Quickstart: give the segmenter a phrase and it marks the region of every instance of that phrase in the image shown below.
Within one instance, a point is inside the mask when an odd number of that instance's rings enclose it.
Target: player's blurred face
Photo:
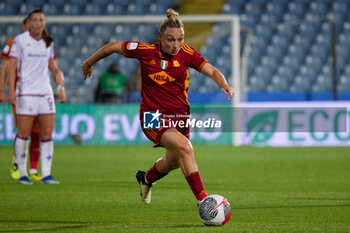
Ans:
[[[162,52],[168,54],[172,56],[175,56],[180,50],[184,42],[184,30],[181,26],[181,28],[175,28],[167,27],[164,33],[159,35],[159,40],[160,38]]]
[[[28,21],[29,21],[29,29],[32,35],[35,36],[40,36],[44,29],[46,24],[44,14],[42,13],[35,13],[33,14],[32,14]]]

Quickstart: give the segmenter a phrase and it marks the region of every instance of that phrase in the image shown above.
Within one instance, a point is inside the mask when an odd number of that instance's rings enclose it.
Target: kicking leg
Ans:
[[[161,140],[162,145],[167,149],[165,159],[164,161],[160,162],[159,167],[160,171],[169,171],[179,166],[181,169],[193,193],[199,202],[207,196],[197,165],[195,161],[193,148],[189,140],[175,129],[172,129],[165,132]]]
[[[204,186],[199,173],[198,168],[195,162],[193,149],[191,144],[189,140],[183,135],[174,129],[168,129],[163,135],[161,139],[161,144],[166,150],[166,155],[162,158],[157,161],[153,167],[149,169],[146,173],[139,171],[137,174],[137,178],[141,186],[141,191],[142,201],[148,204],[150,203],[150,189],[153,183],[158,180],[162,178],[171,171],[175,169],[180,167],[189,185],[197,200],[199,201],[206,197],[207,195],[205,191]]]

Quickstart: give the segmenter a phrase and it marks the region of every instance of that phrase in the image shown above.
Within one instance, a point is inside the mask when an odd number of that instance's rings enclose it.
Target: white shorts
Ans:
[[[52,95],[37,96],[33,95],[34,96],[28,95],[25,95],[21,96],[17,96],[16,101],[16,114],[19,115],[23,115],[34,116],[50,114],[55,114],[55,107],[54,96]]]

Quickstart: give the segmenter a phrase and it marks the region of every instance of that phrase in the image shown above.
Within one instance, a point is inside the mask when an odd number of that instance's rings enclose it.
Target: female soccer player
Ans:
[[[37,116],[39,121],[41,161],[42,178],[41,182],[44,184],[57,184],[58,182],[51,175],[51,170],[53,151],[53,147],[52,134],[54,126],[54,122],[55,106],[52,88],[50,84],[49,69],[54,77],[57,85],[63,90],[64,80],[63,74],[56,64],[53,47],[53,39],[46,30],[46,25],[44,12],[40,9],[36,9],[29,13],[28,17],[29,25],[29,31],[24,32],[15,37],[10,53],[9,102],[16,105],[17,125],[18,130],[14,145],[17,158],[18,167],[20,174],[19,182],[23,184],[32,184],[27,175],[26,162],[27,158],[26,149],[33,123]],[[15,75],[17,64],[21,64],[18,70],[19,78],[18,82],[15,88]],[[64,91],[60,91],[59,96],[61,102],[65,102],[66,98]]]
[[[207,196],[198,168],[195,161],[193,149],[189,139],[189,128],[183,127],[163,127],[161,126],[157,129],[147,129],[143,123],[144,115],[152,113],[152,118],[158,118],[162,113],[162,119],[174,121],[170,117],[174,115],[183,116],[189,115],[190,109],[190,105],[187,100],[187,93],[189,81],[188,68],[190,67],[213,79],[222,90],[231,99],[234,94],[233,88],[228,85],[223,75],[214,67],[205,60],[199,53],[189,46],[184,43],[184,26],[177,13],[171,9],[167,9],[167,17],[161,24],[159,30],[159,43],[150,44],[139,42],[133,42],[129,41],[121,42],[110,42],[90,57],[82,64],[82,68],[85,80],[88,76],[92,77],[92,66],[98,61],[115,52],[123,55],[126,57],[138,59],[140,63],[142,80],[141,91],[142,100],[140,110],[140,116],[141,124],[144,134],[154,143],[154,147],[164,147],[166,150],[165,156],[161,158],[146,172],[138,171],[136,177],[141,187],[141,196],[144,203],[149,204],[151,200],[151,188],[153,183],[163,177],[174,169],[180,167],[190,187],[198,202]]]
[[[38,166],[40,155],[40,151],[39,146],[40,142],[39,127],[37,120],[35,118],[33,125],[30,137],[31,138],[29,148],[30,165],[29,178],[32,181],[40,181],[42,177],[38,175]],[[7,102],[5,92],[5,85],[8,75],[10,66],[9,65],[9,57],[12,45],[15,38],[11,38],[7,43],[3,50],[1,55],[2,61],[2,65],[0,73],[0,101],[5,104]],[[16,156],[14,155],[12,167],[10,169],[10,174],[13,179],[18,180],[20,175],[19,173],[18,166],[16,162]],[[29,26],[28,20],[27,16],[22,22],[23,31],[27,31]],[[17,118],[15,112],[15,105],[12,106],[15,122]],[[16,71],[16,78],[15,85],[18,80]],[[16,122],[14,127],[16,127]]]

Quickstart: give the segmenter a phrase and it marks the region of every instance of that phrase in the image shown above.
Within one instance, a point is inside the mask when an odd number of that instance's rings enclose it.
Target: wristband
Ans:
[[[58,85],[58,89],[66,90],[65,89],[63,85]]]

